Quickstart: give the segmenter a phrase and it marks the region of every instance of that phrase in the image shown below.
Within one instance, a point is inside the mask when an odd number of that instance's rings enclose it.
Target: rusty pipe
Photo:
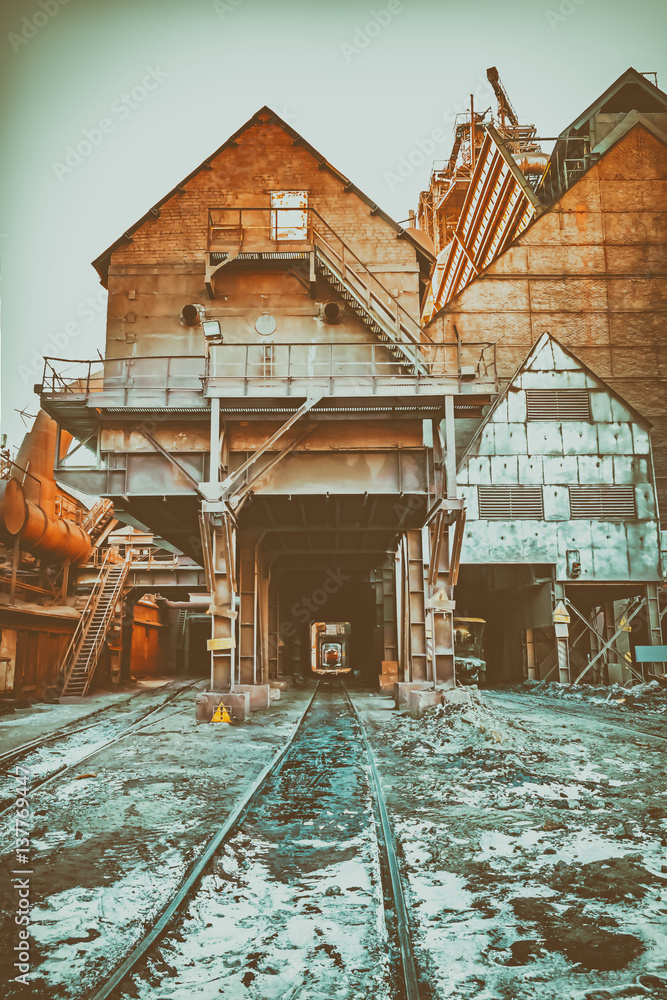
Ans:
[[[10,479],[6,486],[2,498],[2,525],[5,534],[14,539],[18,534],[20,547],[48,563],[65,562],[75,565],[79,565],[87,560],[92,547],[88,534],[80,527],[50,512],[39,504],[26,500],[24,489],[16,479]]]

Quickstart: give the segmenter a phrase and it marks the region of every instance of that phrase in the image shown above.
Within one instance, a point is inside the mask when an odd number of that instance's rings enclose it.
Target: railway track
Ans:
[[[152,922],[136,945],[91,1000],[127,997],[172,999],[208,988],[216,995],[253,997],[262,1000],[312,998],[351,1000],[362,995],[377,1000],[419,1000],[420,990],[411,944],[407,911],[390,823],[373,754],[350,696],[340,683],[329,686],[320,683],[287,744],[279,751],[232,810],[224,824],[208,842],[173,897]]]
[[[100,752],[129,736],[142,731],[156,722],[190,710],[191,706],[157,719],[152,718],[176,700],[180,695],[189,691],[203,681],[199,680],[180,687],[157,705],[154,705],[123,729],[110,738],[94,744],[90,750],[68,763],[64,763],[55,769],[28,784],[27,792],[31,795],[45,786],[76,769]],[[73,731],[50,735],[63,739],[91,728],[96,728],[102,723],[108,723],[108,718]],[[6,798],[0,801],[0,820],[15,808],[14,798]],[[34,744],[26,744],[13,751],[23,757],[28,755]],[[39,750],[49,741],[47,740],[38,744],[34,749]]]
[[[639,727],[630,727],[598,714],[606,709],[601,706],[587,706],[573,705],[551,698],[546,698],[530,694],[525,696],[502,692],[485,690],[483,696],[500,705],[516,705],[529,714],[532,708],[538,706],[549,710],[555,713],[585,720],[620,732],[637,740],[645,740],[661,744],[667,743],[667,735],[651,732]]]
[[[0,754],[0,772],[5,771],[8,765],[13,763],[28,754],[60,739],[66,739],[72,736],[98,726],[102,720],[98,717],[119,708],[118,703],[105,706],[87,716],[88,719],[96,718],[96,722],[89,722],[85,725],[77,728],[71,728],[76,722],[71,722],[60,728],[33,740],[4,752]],[[139,697],[145,696],[148,692],[140,691],[119,705],[127,704]],[[156,689],[156,693],[172,686],[174,682],[170,681]]]

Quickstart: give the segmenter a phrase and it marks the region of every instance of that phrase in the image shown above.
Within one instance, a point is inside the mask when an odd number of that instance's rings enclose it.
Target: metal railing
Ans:
[[[152,402],[151,393],[166,394],[165,405],[178,405],[179,400],[193,393],[201,393],[201,380],[205,371],[205,356],[159,356],[133,357],[88,361],[46,357],[42,379],[42,394],[49,396],[81,398],[87,399],[93,394],[100,394],[99,405],[105,405],[107,394],[111,400],[108,405],[138,405],[143,401]]]
[[[277,395],[308,395],[311,388],[321,389],[325,394],[359,392],[372,394],[381,390],[387,393],[400,386],[405,393],[436,391],[441,384],[457,392],[497,392],[496,344],[486,342],[421,345],[420,354],[422,363],[419,370],[411,370],[408,359],[392,356],[389,346],[383,343],[364,341],[353,343],[339,341],[279,343],[243,342],[211,345],[208,357],[145,357],[83,362],[46,358],[42,388],[45,395],[92,402],[96,406],[148,408],[184,405],[206,409],[206,394],[224,394],[234,397],[272,392]],[[76,389],[67,384],[66,375],[74,364],[97,370],[93,377],[78,380]]]
[[[484,392],[497,391],[496,345],[487,343],[424,345],[421,371],[410,371],[406,359],[392,357],[386,345],[369,342],[352,343],[330,342],[294,342],[285,344],[234,343],[213,345],[208,358],[204,383],[206,394],[249,395],[268,389],[281,395],[303,396],[316,388],[327,394],[360,392],[372,394],[399,388],[411,393],[435,391],[443,385],[460,393],[466,384]]]

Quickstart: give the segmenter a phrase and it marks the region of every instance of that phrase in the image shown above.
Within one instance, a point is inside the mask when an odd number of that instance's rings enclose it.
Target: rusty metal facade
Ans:
[[[588,595],[614,627],[613,602],[644,588],[645,631],[652,644],[659,642],[660,539],[649,432],[638,384],[630,393],[624,365],[605,361],[620,336],[601,332],[614,308],[597,300],[613,269],[609,223],[600,235],[604,155],[551,206],[535,194],[542,168],[533,127],[521,127],[501,88],[499,121],[487,128],[472,107],[462,173],[450,162],[450,180],[460,195],[445,237],[427,224],[437,241],[453,235],[436,293],[447,303],[424,325],[420,320],[436,260],[424,240],[399,227],[270,109],[263,109],[95,262],[109,293],[106,358],[101,362],[46,360],[41,399],[45,410],[96,454],[95,468],[61,468],[61,481],[112,499],[119,516],[201,564],[210,598],[212,690],[259,683],[300,667],[302,617],[326,604],[335,620],[346,620],[348,606],[363,620],[376,673],[383,661],[397,663],[401,678],[454,684],[453,612],[458,600],[493,602],[502,590],[508,635],[531,637],[522,656],[533,659],[556,599],[567,600],[573,586],[599,588]],[[623,142],[656,143],[655,122],[646,141],[633,124],[608,149],[614,156]],[[516,670],[516,646],[508,645],[502,660]],[[654,260],[664,253],[664,241],[655,239]],[[585,186],[594,169],[599,187]],[[518,364],[526,366],[507,388]]]

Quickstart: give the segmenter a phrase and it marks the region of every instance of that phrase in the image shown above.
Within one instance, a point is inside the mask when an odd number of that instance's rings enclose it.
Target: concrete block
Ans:
[[[292,686],[291,679],[284,678],[286,679],[274,680],[270,681],[270,687],[280,690],[286,690]]]
[[[396,679],[398,675],[398,661],[384,661],[383,659],[382,664],[381,671],[383,675],[393,675]]]
[[[379,687],[381,691],[386,693],[389,695],[393,695],[394,687],[397,681],[396,676],[392,675],[381,674],[379,677]]]
[[[249,707],[251,712],[268,708],[271,700],[269,683],[262,685],[234,685],[234,692],[246,692],[249,696]]]
[[[472,700],[470,692],[461,688],[454,688],[442,691],[443,699],[443,704],[462,705],[468,705],[472,703]]]
[[[443,704],[443,692],[439,690],[413,690],[409,692],[408,704],[410,715],[416,718],[420,717],[429,709]]]
[[[196,695],[196,722],[210,722],[216,708],[222,701],[229,711],[233,722],[244,722],[250,713],[249,702],[249,695],[245,693],[230,693],[204,692]]]
[[[270,702],[280,700],[281,694],[281,689],[273,686],[275,685],[270,684],[269,687]]]
[[[432,682],[419,681],[413,682],[398,682],[394,684],[394,699],[396,707],[399,709],[407,707],[410,691],[415,690],[419,691],[432,690],[434,686]]]

